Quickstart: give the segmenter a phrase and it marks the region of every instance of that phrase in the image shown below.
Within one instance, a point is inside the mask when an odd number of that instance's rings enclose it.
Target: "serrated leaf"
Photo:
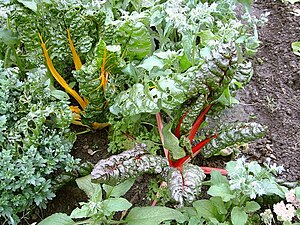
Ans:
[[[175,220],[180,223],[184,223],[185,219],[184,215],[178,211],[167,207],[155,206],[157,207],[141,207],[143,208],[137,207],[132,209],[129,213],[126,219],[127,225],[142,225],[140,224],[147,225],[159,225],[161,222],[169,220]]]
[[[67,214],[61,213],[56,213],[48,217],[39,223],[37,224],[40,225],[72,225],[76,224]]]
[[[246,202],[246,206],[244,208],[245,212],[250,213],[256,212],[257,211],[261,208],[259,204],[258,203],[254,201],[249,201],[251,202]]]
[[[177,137],[171,132],[172,125],[173,124],[169,123],[162,129],[162,131],[164,139],[164,147],[169,150],[170,153],[173,159],[179,159],[185,156],[186,154],[184,150],[184,149],[179,146],[179,141]]]
[[[111,186],[106,184],[102,184],[104,185],[102,186],[105,191],[107,195],[107,197],[114,197],[118,198],[126,194],[129,189],[131,188],[134,183],[135,179],[133,178],[131,178],[115,186]]]
[[[245,225],[248,219],[248,215],[240,208],[238,207],[234,207],[231,212],[231,220],[233,225]]]

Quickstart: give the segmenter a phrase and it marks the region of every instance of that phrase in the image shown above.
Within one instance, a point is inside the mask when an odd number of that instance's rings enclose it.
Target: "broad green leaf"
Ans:
[[[278,184],[274,182],[274,183],[269,181],[269,180],[266,179],[261,182],[261,183],[263,187],[266,192],[267,195],[275,194],[283,198],[285,197],[285,193],[289,190],[285,187],[281,186]]]
[[[103,205],[104,209],[110,212],[124,211],[125,210],[129,209],[132,205],[129,201],[123,198],[111,198],[103,201]]]
[[[126,49],[121,49],[126,52],[126,56],[132,60],[137,59],[141,60],[145,58],[146,56],[150,54],[152,47],[152,43],[148,28],[142,23],[138,21],[132,22],[128,22],[128,21],[123,24],[122,25],[117,32],[118,37],[119,35],[118,42]]]
[[[158,69],[162,69],[163,68],[165,64],[164,64],[163,60],[155,56],[151,56],[147,58],[138,66],[137,67],[143,68],[148,71],[150,71],[155,67],[160,68]]]
[[[211,186],[208,191],[207,193],[212,196],[218,196],[222,198],[224,202],[227,202],[234,198],[236,198],[235,197],[234,193],[230,190],[230,188],[228,184],[221,183],[221,184]]]
[[[293,4],[299,2],[300,2],[300,0],[284,0],[284,2],[287,2]]]
[[[256,161],[253,161],[249,163],[248,166],[248,171],[253,173],[255,175],[259,175],[257,174],[261,173],[262,168],[261,167]]]
[[[19,43],[19,41],[18,37],[16,33],[8,29],[4,28],[2,29],[0,29],[0,40],[6,44],[7,45],[13,48],[14,46],[15,45]]]
[[[229,86],[225,88],[222,94],[217,100],[217,101],[226,106],[232,106],[232,104],[238,104],[239,102],[238,100],[231,96]]]
[[[54,89],[54,90],[51,91],[51,95],[57,99],[60,100],[69,100],[69,97],[67,93],[63,91]]]
[[[219,213],[220,214],[221,214],[225,215],[227,212],[226,207],[225,209],[225,204],[221,197],[211,197],[210,200],[215,206],[217,209]]]
[[[133,178],[131,178],[115,186],[111,186],[106,184],[102,184],[104,185],[102,186],[105,191],[107,195],[107,199],[109,197],[114,197],[118,198],[122,196],[127,193],[127,191],[131,188],[134,183],[135,179]]]
[[[214,40],[214,34],[209,30],[204,30],[202,31],[201,31],[199,35],[200,37],[201,44],[204,46],[208,46],[208,42]]]
[[[300,200],[300,187],[296,187],[295,190],[295,194],[299,202]]]
[[[91,175],[89,175],[82,177],[78,178],[75,180],[79,188],[84,191],[89,198],[93,195],[97,186],[101,186],[99,184],[95,184],[91,182]]]
[[[229,184],[229,182],[225,176],[221,175],[222,174],[218,171],[215,170],[211,172],[211,178],[210,180],[211,186],[214,185],[225,183],[223,184]]]
[[[126,219],[127,223],[127,225],[159,225],[161,222],[169,220],[175,220],[180,223],[184,223],[185,219],[184,215],[178,211],[167,207],[156,206],[154,207],[141,207],[143,208],[137,207],[132,209],[129,213]]]
[[[234,207],[231,212],[231,221],[233,225],[245,225],[248,219],[248,216],[242,209],[238,207]]]
[[[298,208],[295,213],[295,214],[299,220],[300,218],[300,208]]]
[[[48,217],[39,223],[37,224],[40,225],[72,225],[76,224],[67,214],[61,213],[56,213]]]
[[[193,202],[194,209],[195,208],[197,211],[198,215],[199,215],[207,219],[214,218],[220,217],[219,216],[218,211],[215,205],[209,200],[200,200]]]
[[[254,201],[249,201],[251,202],[246,202],[246,206],[244,208],[245,212],[250,213],[256,212],[257,211],[261,208],[259,204],[258,203]]]
[[[27,8],[33,11],[34,12],[38,11],[37,10],[37,5],[35,1],[29,0],[17,0],[18,2],[22,4]]]
[[[297,55],[298,56],[300,56],[300,42],[293,42],[291,46],[292,46],[293,53]]]
[[[185,156],[186,154],[184,150],[184,149],[179,146],[179,141],[177,137],[171,132],[172,124],[171,122],[164,127],[162,131],[164,139],[164,147],[169,150],[171,155],[174,160],[179,159]]]
[[[73,210],[70,216],[71,218],[76,219],[85,218],[89,216],[91,210],[90,210],[89,206],[85,205],[84,205],[80,208],[78,208],[78,207]]]

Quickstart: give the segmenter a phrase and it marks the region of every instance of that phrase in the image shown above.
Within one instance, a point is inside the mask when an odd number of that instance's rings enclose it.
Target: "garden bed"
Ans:
[[[279,165],[283,165],[286,170],[281,177],[287,181],[300,181],[300,141],[300,58],[294,54],[291,49],[291,43],[297,41],[300,36],[300,18],[292,14],[293,9],[299,5],[292,6],[269,0],[261,0],[254,3],[254,13],[270,12],[267,24],[258,30],[262,44],[254,60],[255,73],[250,83],[244,90],[240,92],[240,104],[227,114],[230,120],[255,121],[268,126],[268,132],[265,138],[256,142],[251,144],[243,153],[249,158],[263,162],[268,157]],[[106,136],[106,130],[92,132],[78,136],[72,152],[77,157],[94,162],[107,157],[108,153],[105,150],[107,141]],[[69,214],[74,208],[79,206],[78,202],[86,200],[84,193],[77,188],[75,183],[66,186],[59,191],[56,198],[48,204],[48,208],[38,212],[36,216],[46,217],[56,212],[65,212]],[[133,189],[128,199],[133,203],[137,205],[147,205],[144,203],[152,204],[146,197],[147,185],[149,176],[145,176],[137,180],[136,185]],[[224,167],[224,162],[228,161],[228,157],[214,157],[216,158],[203,159],[200,160],[203,166],[220,167]],[[89,154],[93,151],[98,151],[92,156]]]
[[[264,163],[268,157],[279,165],[283,165],[285,170],[280,177],[286,181],[300,181],[300,175],[300,106],[300,58],[291,51],[291,43],[300,40],[300,17],[292,13],[300,4],[290,5],[271,0],[257,0],[253,6],[253,13],[258,14],[269,12],[268,21],[263,27],[259,28],[259,38],[262,42],[257,54],[253,60],[255,73],[249,85],[243,90],[239,92],[238,97],[240,104],[232,109],[226,111],[225,119],[231,121],[257,122],[268,127],[268,132],[264,138],[253,143],[241,151],[247,158]],[[46,209],[36,209],[32,215],[23,219],[21,224],[37,222],[57,212],[70,214],[74,208],[79,207],[79,202],[87,201],[86,195],[77,186],[75,182],[70,182],[58,191],[55,198],[48,203]],[[108,128],[78,135],[71,154],[76,158],[80,158],[83,162],[87,161],[95,163],[102,159],[106,158],[110,155],[107,151],[107,138]],[[134,185],[125,197],[135,206],[149,206],[152,202],[147,197],[147,188],[152,175],[143,175],[137,179]],[[224,157],[220,156],[206,159],[202,156],[198,156],[194,161],[197,165],[224,168],[226,162],[230,160],[230,156]],[[77,127],[71,127],[76,132],[84,130]]]

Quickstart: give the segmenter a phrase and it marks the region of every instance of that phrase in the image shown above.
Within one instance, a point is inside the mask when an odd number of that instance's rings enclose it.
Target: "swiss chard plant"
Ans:
[[[112,182],[139,175],[145,172],[164,173],[169,186],[172,197],[181,204],[193,201],[199,192],[206,168],[201,168],[187,163],[201,151],[205,157],[222,154],[227,150],[264,136],[264,129],[261,125],[254,123],[236,123],[228,124],[221,122],[220,118],[224,109],[238,102],[234,97],[237,91],[245,86],[252,76],[252,65],[246,58],[253,53],[258,45],[257,37],[248,34],[250,27],[245,26],[237,18],[234,11],[234,6],[231,1],[205,2],[167,1],[141,13],[136,12],[125,17],[128,23],[135,23],[139,21],[149,26],[153,40],[154,47],[150,55],[139,61],[134,60],[126,72],[139,78],[134,84],[118,94],[110,108],[110,112],[115,115],[112,125],[120,123],[125,127],[123,136],[131,138],[132,143],[140,141],[131,132],[132,127],[136,129],[144,126],[142,118],[146,115],[152,115],[147,123],[149,132],[153,132],[160,136],[165,158],[147,154],[146,146],[142,144],[109,159],[100,161],[95,167],[92,173],[93,181],[98,182]],[[251,18],[247,13],[244,17],[251,24]],[[152,124],[155,116],[157,125]],[[119,19],[116,23],[124,23]]]

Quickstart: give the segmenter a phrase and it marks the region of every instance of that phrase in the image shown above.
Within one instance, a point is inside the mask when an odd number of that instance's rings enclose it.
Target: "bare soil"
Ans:
[[[241,104],[237,107],[230,111],[231,116],[238,120],[254,121],[262,124],[268,126],[268,131],[265,138],[250,145],[244,152],[246,157],[263,162],[268,157],[279,165],[283,165],[286,170],[282,177],[287,181],[299,181],[300,175],[300,70],[300,58],[292,53],[291,43],[300,40],[300,16],[297,16],[292,13],[296,7],[300,8],[300,4],[290,5],[284,4],[279,1],[267,0],[258,0],[254,5],[254,13],[270,12],[267,24],[259,30],[260,39],[262,42],[261,46],[254,60],[254,65],[255,73],[251,82],[239,95]],[[74,182],[67,185],[57,192],[56,196],[53,200],[49,202],[47,209],[43,210],[37,209],[30,221],[38,221],[56,212],[69,213],[75,208],[79,206],[79,202],[86,201],[87,199],[83,192],[79,190]],[[94,163],[103,158],[107,158],[109,154],[106,152],[107,144],[107,134],[105,130],[79,135],[75,144],[72,152],[74,156]],[[145,176],[138,179],[131,191],[126,197],[135,205],[146,205],[152,204],[145,199],[149,176]],[[205,166],[221,167],[231,158],[218,157],[211,159],[201,159],[201,164]],[[22,224],[29,224],[25,222]]]

